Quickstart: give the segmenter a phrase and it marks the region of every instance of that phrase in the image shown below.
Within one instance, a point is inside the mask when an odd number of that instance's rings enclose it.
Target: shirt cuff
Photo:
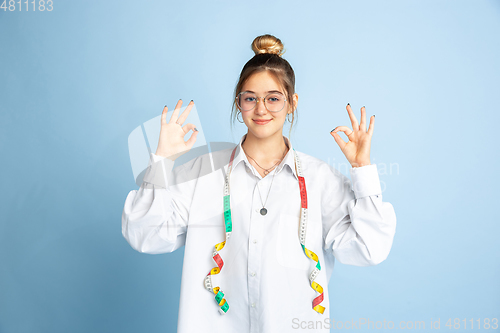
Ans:
[[[148,167],[145,173],[143,178],[143,182],[155,185],[161,188],[167,188],[172,181],[173,177],[172,171],[175,163],[175,161],[165,157],[159,156],[151,152]]]
[[[153,158],[153,162],[157,162],[166,158],[167,157],[160,156],[153,153],[151,153],[151,157]]]
[[[350,169],[352,185],[351,187],[355,194],[356,199],[362,198],[367,196],[378,195],[382,193],[380,183],[379,177],[376,164],[372,164],[364,166],[352,168]]]

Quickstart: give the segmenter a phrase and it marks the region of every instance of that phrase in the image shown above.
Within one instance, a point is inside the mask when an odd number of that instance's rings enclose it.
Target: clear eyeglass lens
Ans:
[[[268,110],[272,112],[276,112],[282,110],[285,104],[285,97],[280,93],[271,93],[265,97],[265,105]],[[253,109],[257,102],[257,97],[254,93],[244,92],[239,94],[238,103],[239,107],[244,111],[248,111]]]

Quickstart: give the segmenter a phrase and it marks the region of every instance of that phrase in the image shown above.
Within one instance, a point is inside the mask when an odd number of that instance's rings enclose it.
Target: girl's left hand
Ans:
[[[371,116],[368,131],[366,128],[366,116],[365,107],[361,107],[361,121],[359,125],[349,104],[346,107],[350,118],[353,129],[353,131],[346,126],[339,126],[330,132],[351,165],[353,167],[361,167],[366,165],[370,165],[370,148],[374,127],[375,115]],[[337,132],[343,131],[347,136],[349,140],[348,143],[344,141]]]

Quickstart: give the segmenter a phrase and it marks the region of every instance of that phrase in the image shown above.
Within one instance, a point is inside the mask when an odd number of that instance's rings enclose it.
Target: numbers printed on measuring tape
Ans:
[[[0,6],[0,10],[3,10],[4,12],[11,11],[9,12],[19,11],[19,12],[23,11],[27,12],[31,11],[34,12],[38,11],[40,12],[49,11],[53,11],[53,0],[4,0]]]

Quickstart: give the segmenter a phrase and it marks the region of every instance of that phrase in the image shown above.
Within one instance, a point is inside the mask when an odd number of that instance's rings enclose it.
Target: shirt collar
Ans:
[[[288,144],[289,148],[288,152],[280,163],[276,168],[276,172],[279,173],[287,165],[290,169],[297,180],[299,179],[296,173],[295,166],[295,161],[293,148],[291,142],[287,137],[283,136],[284,140]],[[245,164],[250,168],[250,163],[247,158],[247,157],[242,148],[242,144],[248,134],[244,134],[240,140],[238,147],[235,153],[235,156],[233,162],[233,169],[241,162],[245,165]]]

